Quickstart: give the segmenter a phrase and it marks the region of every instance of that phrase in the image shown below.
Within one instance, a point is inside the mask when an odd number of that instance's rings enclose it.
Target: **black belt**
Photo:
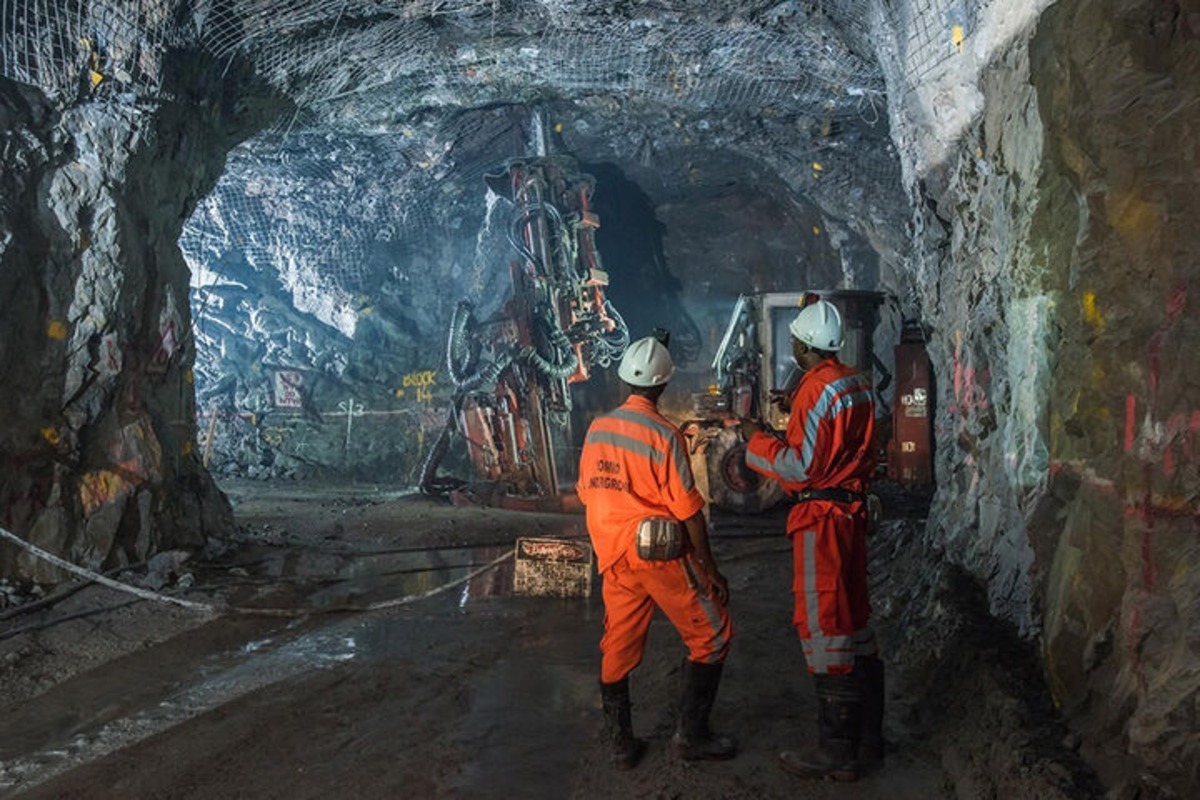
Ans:
[[[795,502],[803,502],[815,500],[827,500],[842,503],[866,502],[866,495],[848,490],[834,488],[830,489],[818,489],[804,490],[790,495]]]

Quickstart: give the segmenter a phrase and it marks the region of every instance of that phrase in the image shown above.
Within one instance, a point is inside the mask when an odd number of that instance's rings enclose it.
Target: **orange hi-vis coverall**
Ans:
[[[640,663],[655,605],[659,606],[679,632],[689,650],[689,659],[701,663],[723,663],[733,634],[728,609],[709,594],[688,555],[672,561],[645,561],[637,555],[636,532],[642,518],[670,516],[682,522],[702,510],[705,502],[696,489],[682,436],[678,429],[658,413],[654,402],[633,394],[623,406],[591,423],[582,452],[577,492],[586,509],[587,526],[603,582],[605,632],[601,641],[601,680],[607,684],[621,680]]]
[[[803,646],[810,673],[845,674],[853,669],[855,656],[876,655],[875,638],[868,624],[870,613],[867,582],[867,511],[865,502],[841,502],[819,499],[797,502],[788,516],[787,531],[793,545],[795,607],[793,621]],[[806,490],[841,489],[864,495],[876,463],[874,436],[874,400],[869,379],[833,358],[821,362],[804,375],[792,398],[785,440],[762,432],[753,435],[747,445],[746,466],[780,482],[790,495]]]

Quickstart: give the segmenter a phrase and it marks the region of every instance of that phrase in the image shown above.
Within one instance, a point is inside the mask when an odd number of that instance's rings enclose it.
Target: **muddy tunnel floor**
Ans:
[[[778,750],[803,744],[815,735],[815,699],[790,622],[790,564],[781,515],[714,518],[714,548],[730,583],[736,636],[713,716],[714,727],[739,739],[740,755],[730,762],[683,765],[669,751],[683,646],[661,615],[653,624],[645,660],[632,677],[635,731],[650,744],[642,765],[627,774],[611,769],[599,734],[598,643],[604,617],[597,579],[587,599],[514,596],[511,560],[463,581],[470,572],[509,551],[516,536],[583,537],[583,517],[464,508],[380,487],[229,482],[223,486],[234,504],[239,529],[233,539],[192,557],[130,568],[124,576],[200,602],[296,611],[296,616],[205,615],[143,601],[94,585],[0,622],[0,798],[40,798],[780,798],[1099,797],[1105,790],[1073,748],[1073,739],[1049,706],[1028,646],[986,621],[972,585],[920,549],[920,519],[891,519],[873,541],[872,570],[876,623],[889,669],[887,732],[892,748],[885,765],[854,784],[806,782],[781,772],[774,763]],[[360,614],[339,609],[429,594],[406,605]]]

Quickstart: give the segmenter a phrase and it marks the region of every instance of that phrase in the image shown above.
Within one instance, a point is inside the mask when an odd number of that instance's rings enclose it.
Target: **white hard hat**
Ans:
[[[839,351],[844,342],[841,316],[836,307],[828,301],[819,300],[803,308],[789,325],[789,330],[796,339],[815,349],[825,351]]]
[[[622,358],[618,371],[619,377],[628,384],[640,387],[653,387],[667,383],[674,374],[673,362],[668,349],[653,337],[646,337],[631,344]]]

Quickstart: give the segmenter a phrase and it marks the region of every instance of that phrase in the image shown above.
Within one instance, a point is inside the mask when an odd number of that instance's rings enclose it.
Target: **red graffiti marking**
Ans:
[[[1184,413],[1176,413],[1171,416],[1166,425],[1166,436],[1163,455],[1163,471],[1166,476],[1173,476],[1175,472],[1175,450],[1178,445],[1185,460],[1188,459],[1191,449],[1190,436],[1187,430],[1187,420]]]
[[[963,366],[961,350],[961,341],[956,341],[953,359],[953,379],[955,403],[948,407],[948,413],[968,412],[976,410],[986,410],[989,406],[986,396],[986,388],[990,382],[990,371],[986,368],[978,373],[973,366]]]
[[[1168,297],[1166,305],[1166,314],[1169,321],[1173,322],[1183,314],[1187,304],[1187,288],[1181,285],[1176,287],[1172,291]]]
[[[1200,410],[1174,413],[1164,424],[1159,418],[1161,358],[1165,338],[1170,328],[1185,312],[1187,305],[1187,288],[1179,285],[1168,294],[1165,305],[1166,324],[1150,338],[1147,350],[1148,377],[1147,429],[1154,431],[1151,444],[1162,444],[1162,471],[1165,476],[1173,476],[1177,469],[1176,446],[1185,463],[1193,461],[1196,454],[1196,440],[1200,433]],[[1195,509],[1193,498],[1162,496],[1155,504],[1153,492],[1154,464],[1145,449],[1141,459],[1143,471],[1143,487],[1140,501],[1127,496],[1125,514],[1127,519],[1137,519],[1141,527],[1142,589],[1148,593],[1154,592],[1157,582],[1157,571],[1154,558],[1153,543],[1157,520],[1192,520],[1194,530],[1200,536],[1200,516]],[[1147,682],[1140,650],[1143,633],[1142,604],[1140,599],[1130,612],[1126,642],[1133,671],[1141,691],[1146,692]],[[1124,450],[1128,455],[1134,452],[1136,427],[1137,401],[1133,394],[1126,397]],[[1174,527],[1168,523],[1168,530]]]

